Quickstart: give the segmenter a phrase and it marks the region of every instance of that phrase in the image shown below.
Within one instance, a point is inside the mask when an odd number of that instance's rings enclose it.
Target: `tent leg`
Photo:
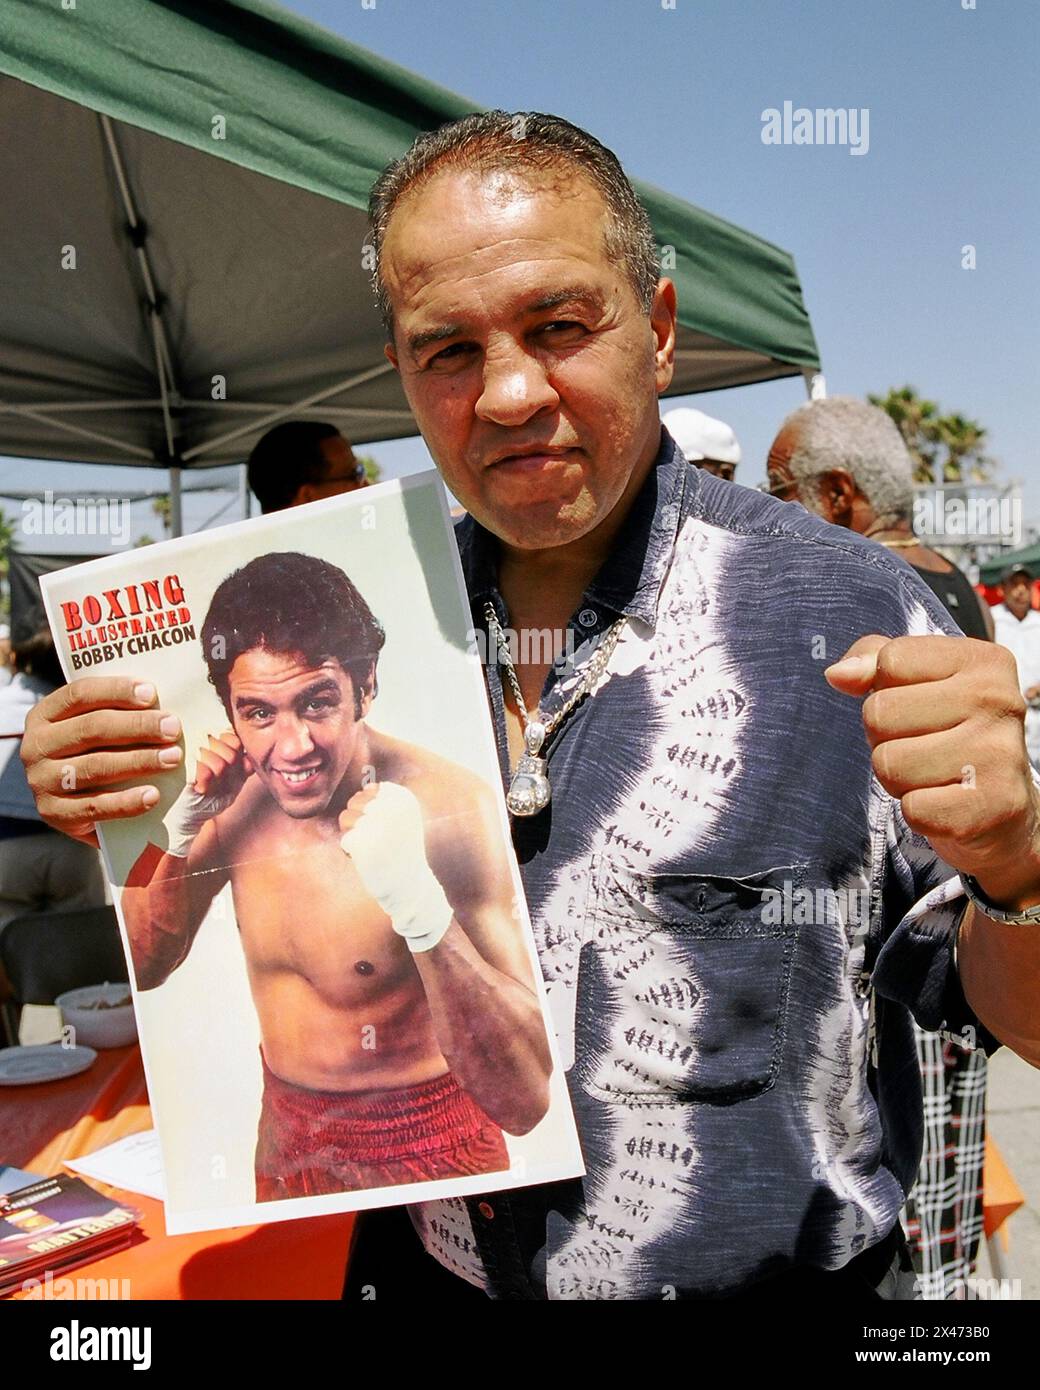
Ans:
[[[248,482],[248,476],[247,465],[241,464],[239,468],[239,495],[241,506],[241,514],[244,519],[249,519],[251,515],[251,494]]]
[[[170,531],[171,537],[180,537],[183,533],[181,495],[181,468],[172,465],[169,469],[170,525]]]
[[[822,372],[815,372],[807,368],[803,374],[809,400],[819,400],[826,399],[827,395],[826,381]]]

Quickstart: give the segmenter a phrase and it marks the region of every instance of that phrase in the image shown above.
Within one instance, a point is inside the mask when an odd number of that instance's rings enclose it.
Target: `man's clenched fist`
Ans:
[[[996,644],[959,637],[934,636],[889,638],[871,635],[862,637],[824,675],[836,690],[864,698],[862,716],[878,782],[900,802],[907,824],[928,839],[935,852],[955,869],[971,874],[994,904],[1016,911],[1040,901],[1040,799],[1031,772],[1024,739],[1025,703],[1019,689],[1015,659]]]
[[[232,730],[227,730],[218,737],[209,736],[207,745],[199,750],[194,783],[187,783],[163,819],[168,835],[167,853],[176,857],[186,858],[195,839],[205,824],[232,805],[253,769],[238,737]]]

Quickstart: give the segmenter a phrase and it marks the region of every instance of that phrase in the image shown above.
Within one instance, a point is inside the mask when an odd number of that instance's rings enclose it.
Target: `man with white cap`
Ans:
[[[721,478],[732,481],[741,458],[740,446],[731,427],[721,421],[693,408],[676,408],[662,416],[662,422],[688,461]]]

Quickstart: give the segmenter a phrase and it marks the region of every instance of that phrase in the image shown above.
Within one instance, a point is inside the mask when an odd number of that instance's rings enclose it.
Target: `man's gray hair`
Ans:
[[[820,476],[837,468],[847,470],[879,520],[891,524],[911,517],[913,502],[913,464],[902,435],[893,420],[884,410],[853,397],[837,396],[805,403],[786,418],[781,429],[793,431],[796,443],[790,458],[790,471],[804,498],[816,500]]]
[[[369,199],[370,243],[373,253],[372,283],[388,339],[393,339],[393,312],[382,276],[382,250],[391,217],[398,201],[446,167],[487,172],[509,170],[551,178],[567,168],[586,174],[606,202],[605,252],[624,268],[644,312],[650,313],[661,268],[650,219],[615,155],[587,132],[559,117],[542,113],[493,111],[472,114],[418,136],[408,151],[385,169],[373,187]]]

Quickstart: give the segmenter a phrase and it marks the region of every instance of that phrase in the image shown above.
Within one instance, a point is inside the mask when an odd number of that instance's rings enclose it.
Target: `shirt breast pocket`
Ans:
[[[726,1105],[769,1090],[780,1073],[796,928],[778,904],[804,882],[803,866],[783,866],[739,878],[686,874],[640,874],[601,861],[583,941],[576,1004],[579,1082],[593,1095],[623,1103],[649,1105],[694,1101]]]

